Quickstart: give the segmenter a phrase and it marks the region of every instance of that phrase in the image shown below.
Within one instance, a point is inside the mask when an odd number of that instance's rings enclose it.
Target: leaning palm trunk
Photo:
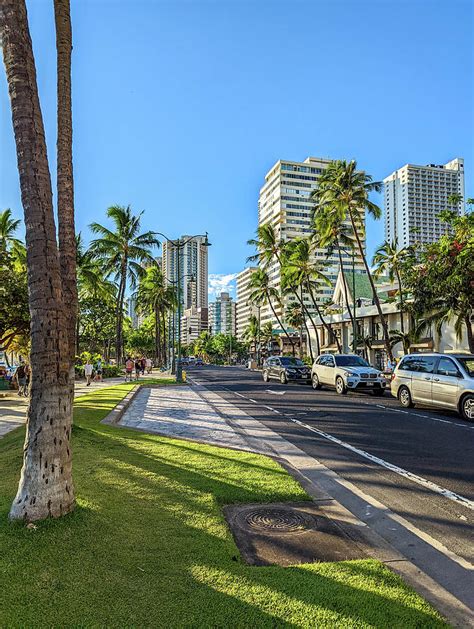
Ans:
[[[117,299],[116,314],[116,361],[118,366],[122,363],[122,339],[123,317],[123,309],[126,284],[126,263],[122,263],[122,269]]]
[[[280,327],[283,331],[285,336],[286,336],[290,343],[292,348],[292,353],[294,357],[295,354],[295,348],[293,339],[291,338],[286,329],[283,325],[275,310],[275,309],[271,301],[271,299],[268,293],[267,294],[267,300],[272,312],[276,319]]]
[[[10,97],[26,232],[28,284],[31,321],[31,393],[27,416],[26,438],[23,454],[23,464],[18,490],[10,511],[10,518],[32,521],[65,514],[74,508],[74,492],[72,480],[71,436],[72,410],[69,395],[70,364],[65,311],[69,305],[63,301],[59,260],[54,219],[51,183],[36,78],[36,72],[24,0],[3,0],[0,4],[0,33]]]
[[[319,317],[324,327],[327,331],[330,338],[334,337],[336,341],[338,352],[341,354],[342,350],[339,339],[334,334],[331,328],[327,323],[324,318],[318,303],[314,296],[311,286],[310,282],[307,283],[308,289],[308,293],[309,291],[314,306]],[[318,341],[317,345],[319,350],[318,353],[320,353],[319,337],[317,336]]]
[[[298,294],[297,290],[292,288],[292,291],[298,300],[302,308],[303,313],[303,317],[305,317],[305,313],[308,318],[309,318],[315,333],[316,339],[318,356],[320,353],[320,346],[318,334],[317,327],[309,310],[304,303],[302,296]],[[313,356],[311,344],[309,338],[309,333],[308,328],[306,322],[306,318],[304,324],[307,331],[308,337],[308,343],[312,360],[313,360]]]
[[[363,247],[352,211],[349,210],[350,221],[357,241],[359,250],[370,282],[374,300],[382,326],[384,337],[384,343],[388,357],[393,363],[393,355],[387,323],[381,307],[380,300],[376,291],[375,285],[367,261]]]
[[[344,298],[346,303],[346,307],[348,312],[353,330],[355,330],[354,318],[351,310],[349,300],[347,283],[345,275],[342,257],[341,248],[337,242],[338,254],[339,259],[343,286],[344,294]],[[353,300],[355,297],[353,295]]]
[[[406,333],[405,332],[404,321],[404,304],[402,292],[402,283],[401,279],[400,274],[397,267],[396,272],[396,274],[398,285],[400,300],[400,329],[402,334]]]
[[[155,357],[158,365],[161,365],[162,358],[161,349],[162,349],[161,334],[160,310],[157,306],[155,309]]]

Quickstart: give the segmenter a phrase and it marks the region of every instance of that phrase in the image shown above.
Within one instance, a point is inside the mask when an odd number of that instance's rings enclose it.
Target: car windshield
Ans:
[[[467,356],[465,357],[458,357],[458,360],[463,366],[469,375],[469,376],[474,377],[474,357]]]
[[[287,366],[294,367],[300,367],[305,366],[304,362],[301,360],[296,358],[290,357],[281,357],[280,359],[282,366],[289,367]]]
[[[338,366],[346,367],[346,366],[369,367],[369,365],[364,359],[359,356],[335,356],[336,364]]]

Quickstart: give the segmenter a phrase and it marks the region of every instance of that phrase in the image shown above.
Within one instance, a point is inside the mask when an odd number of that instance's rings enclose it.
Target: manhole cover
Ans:
[[[245,516],[245,520],[250,528],[262,531],[283,533],[287,532],[292,533],[305,530],[314,523],[310,517],[300,512],[273,508],[260,508],[248,512]]]

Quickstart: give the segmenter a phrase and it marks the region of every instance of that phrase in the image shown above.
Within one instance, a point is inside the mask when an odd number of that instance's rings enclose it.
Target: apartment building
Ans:
[[[236,331],[236,304],[228,292],[222,292],[218,298],[213,302],[210,303],[209,310],[209,329],[212,334],[230,334],[235,335]]]
[[[243,339],[245,331],[248,325],[250,317],[257,314],[257,308],[250,303],[249,304],[250,288],[250,279],[252,275],[257,269],[259,267],[249,267],[238,273],[236,280],[236,335],[239,340]]]
[[[311,224],[311,215],[314,204],[310,200],[311,193],[318,186],[318,179],[323,171],[333,160],[323,158],[309,157],[302,162],[278,161],[265,176],[265,183],[260,191],[258,209],[259,225],[272,224],[279,239],[286,241],[294,238],[307,236],[312,233]],[[339,269],[339,259],[336,251],[328,257],[326,250],[318,249],[315,253],[315,260],[326,263],[325,273],[333,283],[332,287],[322,286],[318,291],[318,301],[322,302],[331,297]],[[344,268],[348,270],[363,271],[363,263],[358,252],[353,256],[351,251],[344,251],[342,255]],[[279,290],[281,280],[279,264],[275,261],[268,271],[272,285]],[[268,306],[261,309],[261,323],[274,319]],[[291,295],[284,297],[282,306],[278,308],[278,314],[282,313],[287,305],[297,298]],[[311,312],[315,312],[310,295],[302,294],[305,304]]]
[[[464,203],[461,202],[455,206],[450,206],[448,199],[449,195],[458,194],[464,199],[464,160],[459,157],[443,165],[429,164],[425,166],[407,164],[384,179],[385,239],[390,241],[397,239],[399,248],[409,246],[417,242],[428,243],[436,241],[448,231],[448,226],[439,219],[439,213],[443,210],[448,208],[460,214],[464,211]]]
[[[174,242],[163,242],[162,263],[163,272],[166,282],[180,288],[179,292],[181,299],[181,312],[192,308],[208,310],[208,249],[204,237],[192,237],[184,235],[178,241],[182,244],[178,247]],[[175,319],[175,331],[178,323]],[[179,278],[178,275],[178,265],[179,267]]]
[[[187,345],[196,341],[201,333],[204,331],[208,331],[208,309],[192,306],[191,308],[185,309],[181,319],[181,340],[182,344]]]

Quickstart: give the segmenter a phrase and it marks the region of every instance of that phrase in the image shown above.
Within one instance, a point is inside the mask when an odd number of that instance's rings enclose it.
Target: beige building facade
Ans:
[[[311,216],[314,205],[309,196],[317,186],[319,177],[324,170],[333,160],[323,158],[309,157],[302,162],[278,161],[265,176],[265,182],[260,191],[258,207],[258,215],[259,225],[272,224],[279,239],[286,241],[310,235],[313,231],[311,227]],[[324,271],[334,285],[331,287],[321,286],[318,292],[318,301],[322,302],[331,297],[339,269],[339,262],[337,252],[328,257],[326,251],[319,249],[315,251],[315,261],[328,262]],[[344,251],[342,255],[344,268],[348,270],[354,266],[355,270],[363,270],[363,262],[358,254],[353,257],[351,251]],[[279,290],[281,281],[279,265],[275,260],[268,271],[272,285]],[[267,305],[261,309],[262,324],[274,319],[270,309]],[[284,297],[283,306],[278,308],[278,314],[283,313],[287,305],[297,299],[291,295]],[[304,303],[313,314],[314,309],[310,295],[303,294]]]

